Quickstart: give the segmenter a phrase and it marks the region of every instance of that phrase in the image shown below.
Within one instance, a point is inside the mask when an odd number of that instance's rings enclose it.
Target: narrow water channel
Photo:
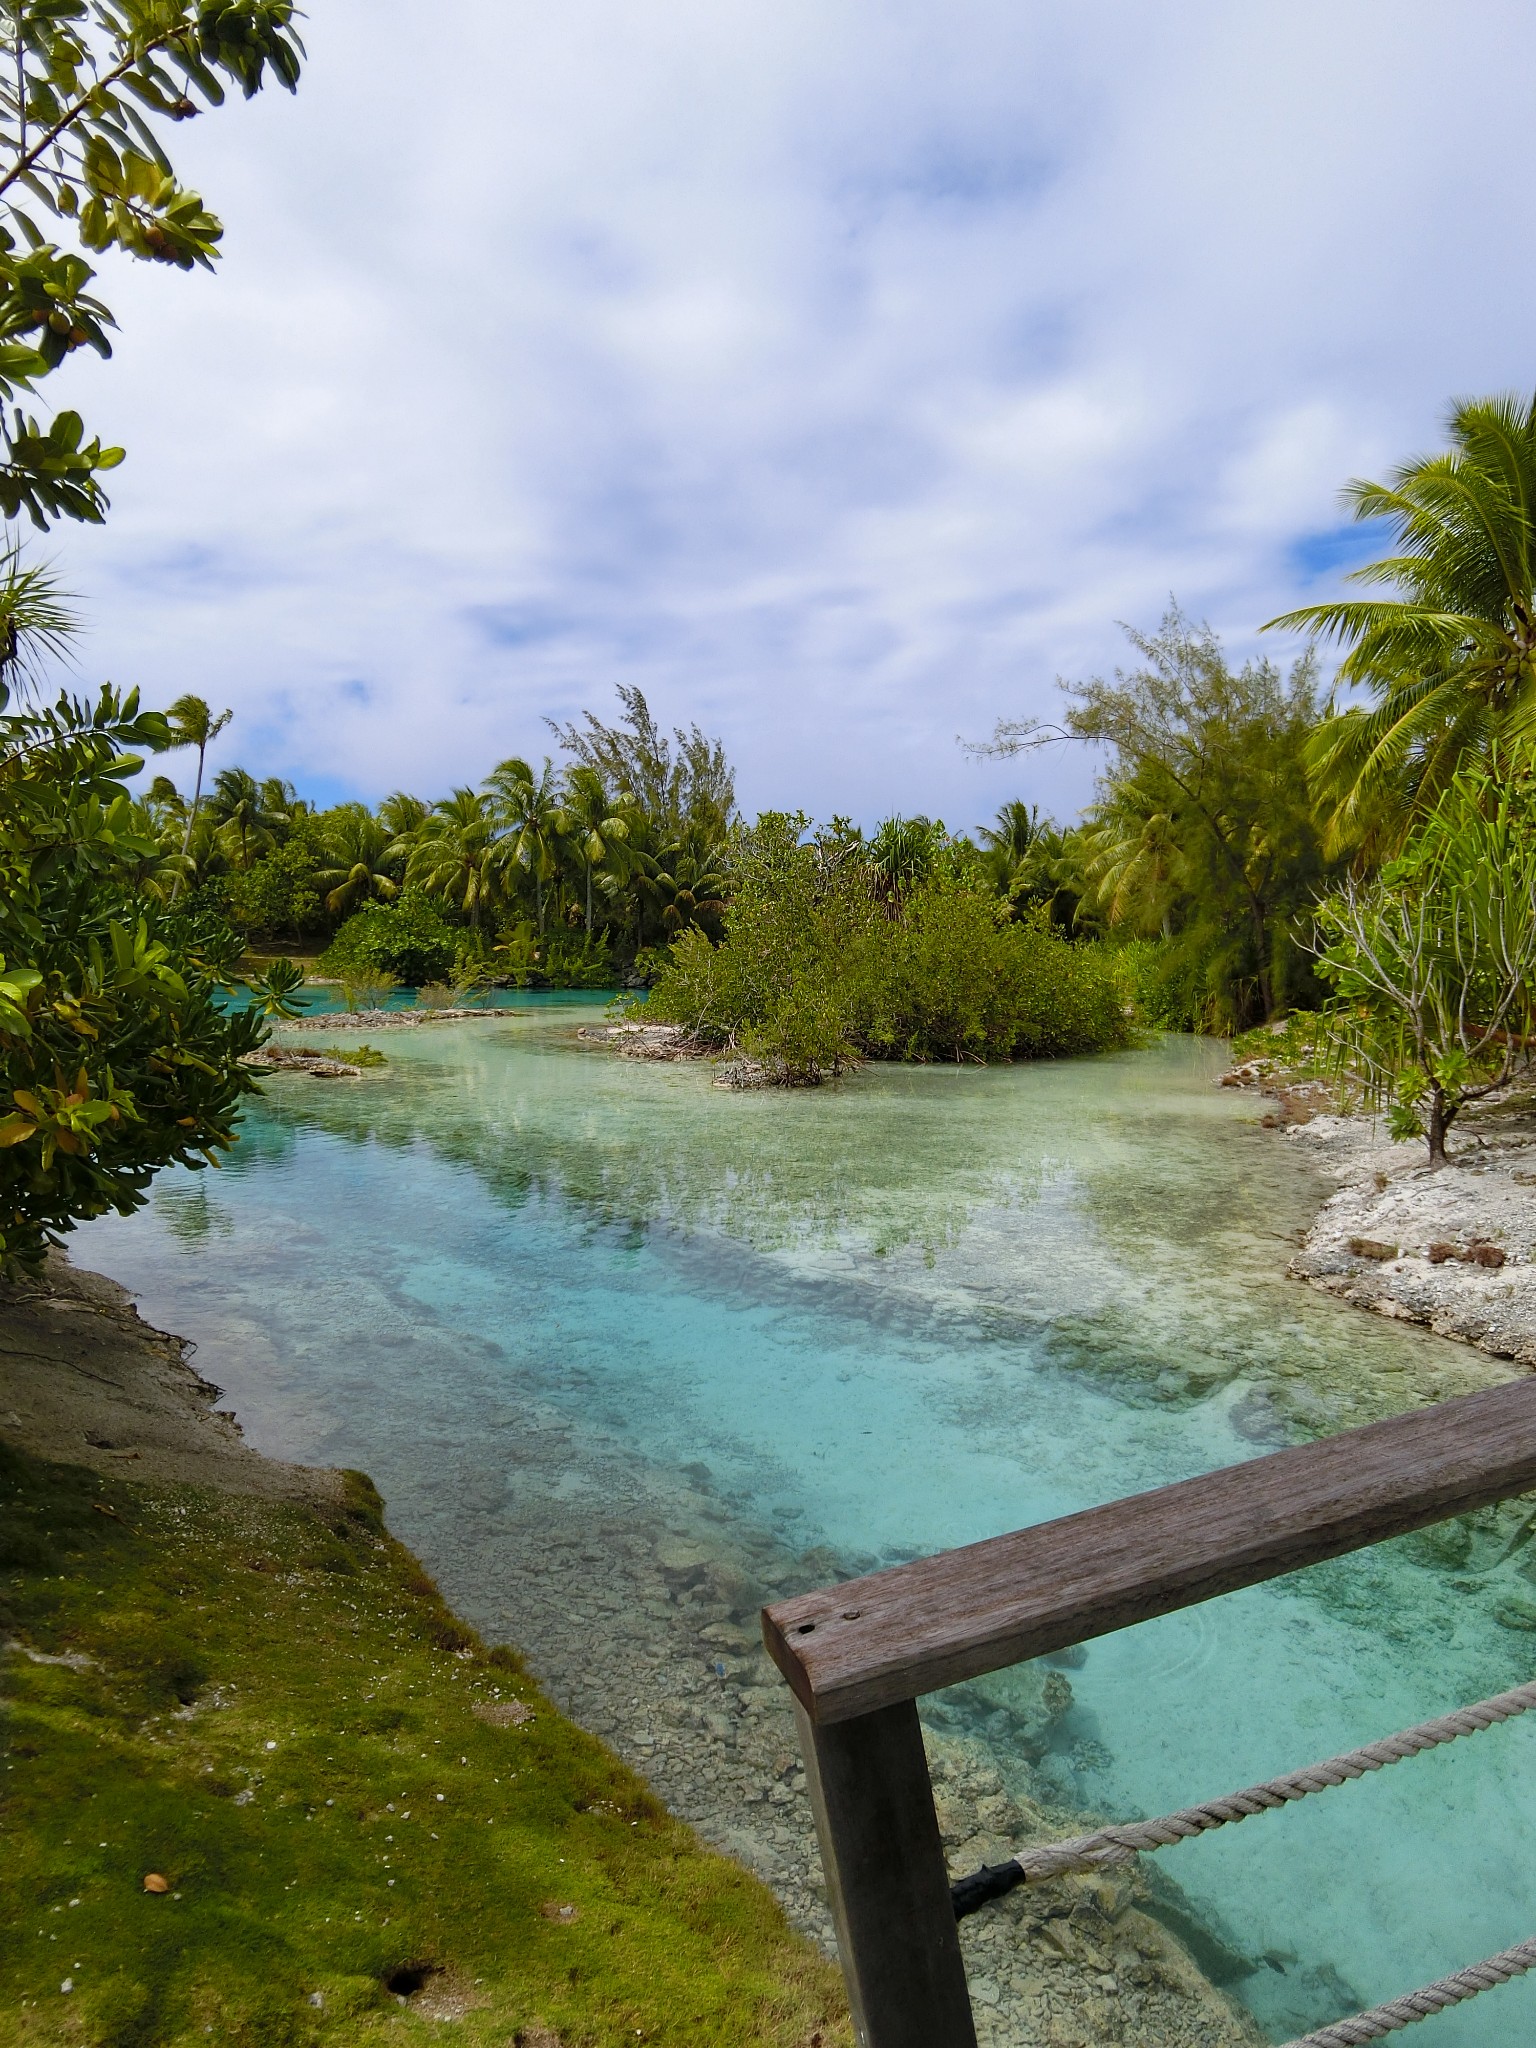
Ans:
[[[1021,1526],[1503,1376],[1474,1353],[1352,1310],[1283,1278],[1290,1244],[1327,1191],[1294,1147],[1259,1127],[1253,1101],[1215,1087],[1222,1048],[1183,1039],[1104,1059],[1004,1070],[873,1069],[838,1087],[787,1095],[726,1092],[700,1066],[627,1064],[577,1044],[575,999],[381,1038],[390,1066],[357,1082],[272,1081],[229,1168],[166,1180],[143,1212],[83,1229],[74,1256],[132,1288],[147,1319],[190,1338],[256,1447],[284,1457],[367,1468],[387,1495],[391,1522],[471,1620],[521,1645],[556,1698],[643,1768],[673,1805],[775,1882],[801,1924],[826,1932],[782,1699],[753,1650],[752,1608],[777,1591]],[[991,1744],[1002,1780],[1043,1802],[1119,1816],[1158,1811],[1251,1782],[1532,1676],[1536,1636],[1506,1625],[1533,1590],[1488,1527],[1453,1527],[1096,1642],[1066,1675],[1072,1700],[1041,1737],[1024,1673],[931,1701],[934,1724]],[[1520,1723],[1162,1857],[1235,1992],[1276,2040],[1535,1933],[1536,1729]],[[1519,2048],[1536,2034],[1536,1991],[1519,1985],[1426,2028],[1425,2042]]]

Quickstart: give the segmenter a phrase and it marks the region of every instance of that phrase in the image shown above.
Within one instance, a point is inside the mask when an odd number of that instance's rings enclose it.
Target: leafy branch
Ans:
[[[92,254],[114,247],[135,258],[187,269],[213,266],[224,228],[197,193],[181,185],[159,138],[156,122],[179,122],[225,102],[227,82],[249,99],[271,77],[290,91],[296,87],[303,55],[291,0],[0,0],[0,49],[12,58],[9,70],[0,62],[0,513],[11,519],[25,513],[40,529],[61,516],[99,524],[108,504],[99,478],[122,461],[124,451],[88,437],[79,414],[65,410],[46,423],[15,406],[79,347],[110,357],[111,310],[89,290],[96,274],[84,255],[50,238],[20,202],[32,199]]]

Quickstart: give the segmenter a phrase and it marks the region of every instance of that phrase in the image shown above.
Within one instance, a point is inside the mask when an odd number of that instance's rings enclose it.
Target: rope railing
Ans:
[[[1235,1793],[1147,1821],[1114,1826],[1060,1842],[1022,1851],[999,1865],[986,1866],[953,1884],[950,1891],[957,1921],[1022,1884],[1129,1863],[1138,1856],[1329,1789],[1522,1715],[1536,1706],[1535,1681],[1332,1758]],[[1284,2048],[1360,2048],[1536,1969],[1536,1937],[1416,1990],[1293,2040]]]
[[[1020,1885],[1131,1862],[1138,1856],[1337,1786],[1516,1717],[1536,1707],[1536,1682],[1532,1682],[1343,1754],[1221,1798],[1146,1821],[1116,1825],[1058,1843],[1022,1850],[1001,1864],[986,1866],[953,1883],[950,1892],[958,1920]]]
[[[1411,1993],[1315,2031],[1285,2044],[1285,2048],[1353,2048],[1382,2038],[1509,1981],[1536,1968],[1536,1937]]]

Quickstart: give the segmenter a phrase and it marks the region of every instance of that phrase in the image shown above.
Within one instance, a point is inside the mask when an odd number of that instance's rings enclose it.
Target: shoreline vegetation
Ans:
[[[294,1018],[304,971],[281,955],[253,980],[240,971],[260,941],[324,940],[317,970],[343,984],[349,1016],[380,1009],[406,983],[424,1010],[451,1016],[492,986],[649,989],[648,1015],[732,1060],[738,1084],[812,1085],[868,1060],[1000,1061],[1102,1051],[1128,1042],[1134,1026],[1230,1033],[1307,1010],[1396,1137],[1421,1134],[1436,1165],[1456,1119],[1523,1073],[1536,1037],[1536,761],[1527,712],[1536,692],[1536,548],[1523,507],[1536,500],[1536,401],[1504,396],[1453,407],[1448,452],[1351,491],[1361,517],[1390,522],[1399,551],[1354,573],[1393,596],[1318,606],[1269,623],[1341,645],[1340,695],[1321,698],[1314,647],[1284,675],[1271,661],[1230,664],[1216,635],[1171,606],[1155,633],[1127,629],[1137,666],[1062,686],[1060,721],[1002,719],[980,752],[1009,756],[1068,741],[1103,749],[1093,802],[1065,828],[1016,799],[972,835],[925,816],[889,815],[871,832],[843,815],[817,825],[799,811],[737,812],[732,764],[699,727],[663,732],[639,688],[618,683],[621,716],[551,725],[565,764],[508,755],[473,786],[430,801],[406,791],[318,810],[287,781],[223,767],[204,791],[208,746],[228,719],[188,696],[162,716],[115,692],[35,705],[35,664],[64,650],[74,621],[48,575],[10,558],[0,588],[13,653],[0,661],[0,818],[13,884],[0,898],[0,1030],[9,1100],[0,1097],[0,1260],[32,1269],[81,1219],[138,1206],[157,1170],[227,1152],[269,1021]],[[190,800],[163,774],[135,787],[147,754],[197,752]]]
[[[699,930],[678,937],[644,1002],[631,1004],[631,1021],[681,1026],[685,1043],[734,1057],[737,1084],[815,1085],[869,1059],[999,1061],[1105,1050],[1125,1043],[1131,1032],[1122,982],[1100,948],[1071,941],[1042,913],[1015,919],[979,884],[969,857],[952,842],[924,842],[903,866],[872,864],[861,846],[822,832],[807,838],[809,821],[800,815],[766,814],[735,843],[733,889],[718,945]]]
[[[282,1464],[251,1451],[175,1340],[147,1328],[114,1284],[54,1261],[47,1285],[7,1294],[0,1405],[10,1410],[0,1458],[0,1537],[10,1743],[4,1793],[9,1833],[22,1849],[0,1872],[5,1922],[21,1934],[0,1959],[0,1999],[21,2016],[17,2039],[193,2044],[213,2025],[224,2040],[314,2048],[331,2041],[436,2039],[443,2021],[487,2048],[614,2048],[635,2038],[718,2048],[851,2048],[836,1966],[790,1928],[762,1880],[700,1842],[633,1772],[551,1706],[513,1649],[489,1646],[447,1609],[417,1560],[387,1533],[378,1496],[364,1476]],[[1034,1886],[965,1929],[985,2048],[1094,2037],[1118,2023],[1158,2048],[1260,2048],[1254,2023],[1212,1981],[1235,1963],[1158,1875],[1132,1871]],[[1011,1795],[973,1741],[929,1734],[941,1828],[955,1871],[1073,1829],[1084,1817]],[[1071,1703],[1067,1677],[1041,1673],[1040,1730]],[[767,1764],[761,1798],[785,1796]],[[718,1658],[721,1624],[702,1647]]]

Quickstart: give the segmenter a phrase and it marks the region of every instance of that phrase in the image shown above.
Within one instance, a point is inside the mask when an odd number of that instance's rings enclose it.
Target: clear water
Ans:
[[[482,1021],[391,1035],[388,1068],[357,1083],[274,1082],[229,1168],[165,1181],[146,1211],[86,1228],[75,1255],[134,1288],[149,1319],[189,1336],[261,1449],[371,1470],[388,1496],[392,1521],[476,1621],[509,1629],[578,1712],[605,1645],[632,1624],[630,1601],[595,1546],[555,1599],[531,1591],[529,1548],[574,1543],[599,1511],[770,1542],[828,1573],[948,1546],[1053,1516],[1502,1376],[1476,1354],[1346,1308],[1282,1277],[1290,1240],[1326,1192],[1294,1148],[1257,1127],[1253,1101],[1214,1087],[1222,1049],[1186,1040],[1105,1059],[1005,1070],[873,1069],[839,1088],[787,1094],[725,1092],[698,1066],[624,1063],[574,1040],[602,1000],[563,997]],[[1532,1675],[1536,1638],[1499,1625],[1494,1609],[1531,1589],[1490,1529],[1453,1568],[1401,1543],[1100,1641],[1070,1675],[1076,1702],[1039,1774],[1062,1798],[1111,1815],[1161,1811],[1295,1766]],[[1536,1728],[1520,1723],[1160,1858],[1205,1922],[1255,1965],[1232,1989],[1277,2039],[1531,1935]],[[1536,2033],[1536,1991],[1517,1985],[1430,2025],[1425,2041],[1515,2048]]]

